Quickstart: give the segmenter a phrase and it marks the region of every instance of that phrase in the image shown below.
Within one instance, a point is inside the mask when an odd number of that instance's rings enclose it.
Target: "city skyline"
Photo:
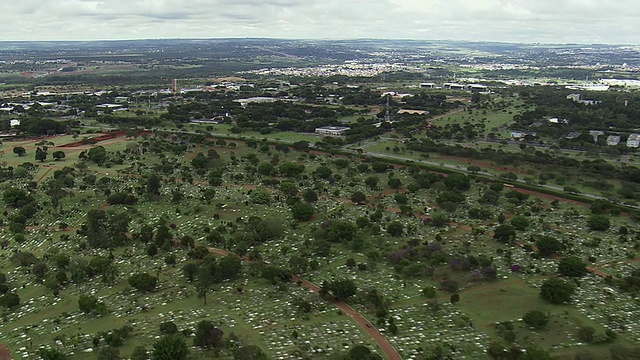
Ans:
[[[292,39],[345,39],[368,38],[432,40],[457,40],[544,43],[583,43],[638,44],[637,35],[640,31],[640,6],[629,0],[621,0],[609,3],[599,0],[522,1],[490,0],[362,0],[350,1],[327,0],[321,3],[302,0],[127,0],[100,1],[96,0],[27,0],[5,4],[5,13],[10,14],[0,26],[1,39],[13,41],[154,39],[165,38],[228,38],[261,37]]]

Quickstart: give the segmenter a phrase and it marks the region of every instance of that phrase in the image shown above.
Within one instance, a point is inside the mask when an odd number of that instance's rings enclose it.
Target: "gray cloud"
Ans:
[[[392,38],[546,42],[560,43],[577,42],[637,43],[640,32],[640,7],[635,0],[618,0],[611,2],[600,0],[327,0],[320,1],[301,0],[21,0],[3,4],[4,13],[9,14],[0,25],[1,38],[5,40],[70,40],[101,39],[245,37],[310,38],[352,38],[373,37]]]

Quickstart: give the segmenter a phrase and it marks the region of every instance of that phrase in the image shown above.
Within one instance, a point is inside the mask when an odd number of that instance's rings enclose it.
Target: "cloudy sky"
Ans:
[[[640,44],[640,2],[636,0],[0,0],[4,15],[0,25],[0,40],[63,40],[252,37],[336,39],[364,38],[433,39],[561,43],[597,43]]]

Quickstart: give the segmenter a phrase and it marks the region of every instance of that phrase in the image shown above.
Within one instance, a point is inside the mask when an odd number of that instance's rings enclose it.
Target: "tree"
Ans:
[[[19,156],[24,156],[26,154],[26,150],[25,148],[21,146],[16,146],[18,147],[14,147],[12,151]]]
[[[608,230],[610,226],[610,222],[609,218],[605,215],[592,215],[588,220],[588,225],[591,230],[596,231],[604,231]]]
[[[176,324],[170,321],[166,322],[164,322],[160,324],[160,328],[159,328],[161,333],[170,335],[178,333],[178,328]]]
[[[1,296],[0,299],[0,306],[2,306],[6,308],[14,308],[19,306],[20,304],[20,299],[18,295],[19,294],[11,293],[7,293]]]
[[[546,280],[542,285],[540,291],[540,296],[545,300],[553,304],[562,304],[570,301],[571,297],[575,291],[574,285],[559,278],[555,277]]]
[[[156,195],[156,196],[160,195],[161,182],[160,178],[157,174],[153,173],[149,174],[149,175],[147,179],[146,186],[146,190],[149,195]]]
[[[38,351],[38,355],[40,356],[42,360],[64,360],[68,358],[67,355],[58,349],[44,348],[43,348]]]
[[[498,241],[505,243],[510,243],[514,241],[515,241],[516,236],[516,232],[515,230],[512,226],[506,224],[500,225],[494,230],[494,236],[492,237]]]
[[[460,297],[458,293],[455,293],[450,296],[450,300],[451,304],[455,304],[459,302],[460,301]]]
[[[422,291],[423,295],[428,298],[433,298],[437,296],[436,290],[434,286],[427,286],[422,289]]]
[[[318,196],[316,192],[314,190],[311,189],[305,190],[302,195],[304,200],[309,203],[313,203],[317,201],[318,200]]]
[[[394,221],[387,226],[387,231],[391,236],[396,237],[402,236],[404,232],[404,227],[402,223],[395,221]]]
[[[79,297],[78,302],[79,309],[83,312],[87,314],[92,313],[97,308],[98,302],[97,298],[93,296],[81,294]]]
[[[92,148],[87,152],[86,156],[89,160],[97,164],[102,164],[106,161],[108,157],[107,152],[105,148],[101,146],[96,147]]]
[[[325,166],[320,166],[314,171],[314,175],[319,178],[324,179],[328,179],[330,178],[332,174],[332,170],[329,167]]]
[[[393,177],[392,177],[388,179],[387,185],[392,188],[394,189],[398,189],[402,186],[402,182],[399,178]]]
[[[188,262],[190,263],[185,264],[183,268],[183,273],[185,277],[186,277],[188,282],[192,282],[196,277],[199,271],[198,265],[192,262]]]
[[[510,224],[517,230],[522,230],[520,231],[526,230],[526,229],[529,225],[529,219],[526,217],[522,215],[517,215],[510,220]]]
[[[53,155],[54,160],[57,161],[64,159],[66,156],[67,155],[63,152],[65,151],[58,150],[58,151],[53,152],[52,157]]]
[[[132,275],[128,280],[129,284],[134,288],[140,291],[145,292],[149,292],[155,289],[157,282],[157,278],[152,276],[145,272],[146,273],[140,273]]]
[[[224,280],[231,280],[235,279],[240,272],[242,268],[242,261],[237,255],[230,254],[220,259],[218,266],[219,277]]]
[[[366,185],[372,189],[375,189],[378,185],[379,179],[377,176],[371,175],[372,176],[368,176],[364,181]]]
[[[176,334],[164,336],[155,342],[154,342],[151,356],[151,360],[186,360],[189,352],[188,346],[183,336]]]
[[[35,160],[42,162],[46,159],[47,155],[47,152],[39,147],[37,147],[36,150],[35,156]]]
[[[312,205],[304,202],[297,202],[291,206],[291,210],[293,218],[298,221],[306,221],[311,219],[315,212],[315,210]]]
[[[540,330],[545,328],[549,321],[549,315],[544,312],[540,310],[531,310],[524,314],[522,319],[524,323],[537,330]]]
[[[214,326],[213,322],[206,320],[201,320],[197,325],[196,332],[194,340],[194,345],[205,348],[218,347],[222,345],[223,334],[222,330]]]
[[[536,240],[535,244],[538,250],[538,253],[542,256],[549,256],[558,253],[563,250],[564,247],[561,242],[554,238],[550,236],[541,236]]]
[[[198,278],[196,286],[197,291],[199,297],[203,298],[205,306],[207,304],[207,300],[206,296],[214,282],[214,278],[208,266],[202,265],[198,271]]]
[[[351,196],[350,200],[356,204],[361,204],[366,202],[367,201],[367,197],[366,196],[363,192],[359,191],[355,191]]]
[[[334,296],[342,300],[346,300],[357,293],[357,286],[353,280],[345,278],[340,278],[332,281],[327,284],[327,290],[331,292]]]
[[[558,267],[558,270],[562,275],[570,277],[580,277],[586,275],[588,272],[585,262],[579,258],[574,256],[569,256],[571,257],[566,257],[560,260]]]

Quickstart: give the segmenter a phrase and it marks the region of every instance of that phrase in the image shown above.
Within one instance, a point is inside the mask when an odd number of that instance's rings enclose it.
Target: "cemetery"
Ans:
[[[365,157],[335,154],[253,139],[226,139],[161,131],[133,136],[123,135],[96,143],[79,144],[70,136],[50,137],[46,145],[34,139],[3,143],[0,275],[2,316],[0,338],[16,358],[45,358],[45,348],[75,359],[92,359],[116,352],[120,358],[144,359],[174,335],[187,346],[187,359],[242,358],[241,348],[258,347],[257,359],[303,359],[348,358],[351,349],[364,345],[382,359],[387,356],[367,330],[334,305],[339,300],[349,304],[389,341],[402,359],[432,359],[440,353],[455,359],[496,358],[502,349],[540,350],[565,359],[584,351],[608,359],[611,347],[632,347],[640,341],[640,315],[635,292],[622,289],[620,283],[637,269],[640,230],[633,215],[594,208],[533,195],[471,174],[442,174],[418,166],[396,165]],[[568,300],[554,303],[540,295],[546,280],[560,278],[573,289]],[[549,318],[545,326],[533,329],[522,318],[530,310],[540,310]],[[49,153],[64,151],[64,158],[33,160],[38,149]],[[321,287],[320,293],[313,292],[291,279],[294,274]],[[21,156],[11,150],[18,146],[27,152]],[[203,340],[200,331],[213,328]]]

